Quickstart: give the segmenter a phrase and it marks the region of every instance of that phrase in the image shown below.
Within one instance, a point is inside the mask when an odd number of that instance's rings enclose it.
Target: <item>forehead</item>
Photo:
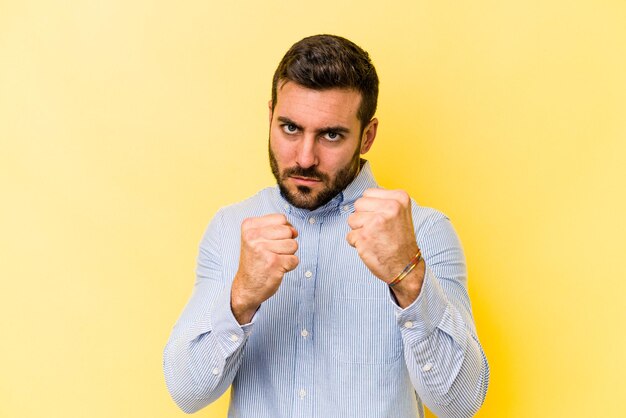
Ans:
[[[349,126],[359,123],[357,115],[361,100],[361,95],[357,90],[336,88],[321,90],[310,89],[288,80],[277,88],[277,102],[273,112],[275,117],[286,117],[304,125],[342,125]]]

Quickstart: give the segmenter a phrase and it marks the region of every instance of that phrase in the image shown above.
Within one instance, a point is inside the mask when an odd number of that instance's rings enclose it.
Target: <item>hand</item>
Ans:
[[[355,202],[355,212],[349,216],[348,223],[352,230],[348,234],[346,238],[349,244],[356,248],[360,257],[371,272],[377,277],[387,283],[391,282],[405,267],[416,254],[418,250],[412,219],[410,198],[407,193],[401,190],[367,189],[361,198]],[[408,306],[419,294],[423,280],[424,270],[424,263],[421,261],[412,272],[392,289],[402,307]]]
[[[285,273],[296,268],[299,262],[298,258],[294,255],[298,248],[296,240],[298,233],[282,214],[271,214],[266,216],[244,219],[241,228],[241,246],[239,267],[234,279],[231,292],[231,306],[235,317],[240,324],[249,323],[260,304],[276,293]]]

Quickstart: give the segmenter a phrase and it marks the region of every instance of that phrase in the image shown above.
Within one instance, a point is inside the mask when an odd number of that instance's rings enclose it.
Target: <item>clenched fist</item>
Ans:
[[[405,267],[416,254],[418,250],[412,219],[410,198],[407,193],[401,190],[367,189],[361,198],[355,202],[355,212],[349,216],[348,223],[351,229],[346,238],[349,244],[356,248],[360,257],[371,272],[380,279],[389,284]],[[421,260],[416,268],[403,280],[392,288],[395,295],[402,307],[407,306],[415,300],[419,294],[423,280],[424,270],[424,264]]]
[[[282,214],[271,214],[266,216],[244,219],[241,228],[241,247],[239,267],[234,279],[231,294],[231,306],[235,317],[241,325],[249,322],[260,305],[276,292],[283,278],[284,274],[296,268],[299,262],[295,253],[298,249],[298,245],[295,239],[298,233]]]

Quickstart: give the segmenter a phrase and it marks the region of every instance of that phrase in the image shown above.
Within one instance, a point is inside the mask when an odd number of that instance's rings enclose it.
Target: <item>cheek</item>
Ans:
[[[295,158],[295,148],[288,142],[272,136],[270,139],[270,146],[276,160],[278,164],[281,168],[291,166]]]
[[[343,169],[347,166],[351,164],[355,153],[350,151],[334,152],[330,152],[326,154],[326,158],[322,159],[320,166],[324,166],[324,168],[320,167],[325,170],[323,171],[336,173]]]

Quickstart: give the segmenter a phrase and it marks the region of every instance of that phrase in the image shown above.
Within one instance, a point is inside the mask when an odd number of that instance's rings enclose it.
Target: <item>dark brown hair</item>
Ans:
[[[292,81],[304,87],[316,90],[322,90],[334,88],[341,88],[354,89],[360,93],[362,99],[357,113],[362,130],[373,117],[377,107],[378,87],[379,81],[374,67],[367,52],[349,40],[335,35],[314,35],[303,39],[292,46],[283,57],[274,74],[272,86],[272,109],[277,103],[277,89],[280,82]]]

